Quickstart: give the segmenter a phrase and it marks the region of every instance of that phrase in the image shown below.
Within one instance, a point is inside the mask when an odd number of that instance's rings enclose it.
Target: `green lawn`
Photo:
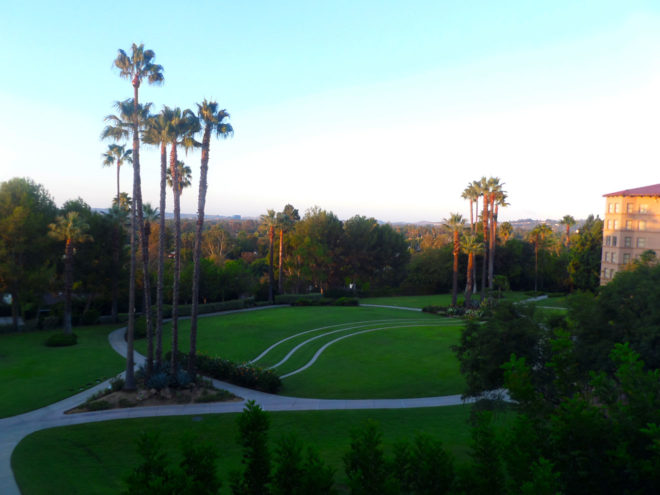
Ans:
[[[271,345],[287,337],[294,337],[274,348],[256,363],[262,366],[274,366],[294,347],[312,338],[275,371],[282,376],[306,364],[323,345],[339,337],[366,330],[393,326],[402,328],[380,330],[349,337],[328,347],[314,364],[305,371],[284,379],[283,394],[298,396],[326,398],[386,398],[430,396],[461,393],[464,383],[458,368],[458,362],[449,347],[458,342],[462,320],[443,318],[435,315],[382,308],[352,307],[289,307],[200,318],[198,334],[198,350],[202,352],[238,361],[254,359]],[[187,352],[189,337],[189,321],[183,319],[180,323],[180,349]],[[169,349],[171,328],[169,324],[165,330],[165,350]],[[142,353],[146,352],[146,341],[139,341],[135,347]]]
[[[448,306],[451,304],[451,294],[438,294],[436,295],[408,296],[378,297],[360,299],[360,304],[372,304],[416,308],[422,308],[429,305]],[[526,299],[530,297],[523,292],[505,291],[502,294],[502,299],[510,301],[518,301]],[[464,300],[462,295],[459,291],[458,305],[462,305]],[[477,300],[479,295],[477,294]]]
[[[0,417],[11,416],[39,408],[63,399],[109,378],[122,371],[125,366],[125,360],[113,351],[108,342],[107,336],[117,325],[103,325],[101,326],[77,327],[73,330],[78,336],[78,344],[70,347],[47,347],[43,344],[53,331],[5,334],[0,335]]]
[[[240,468],[240,449],[236,441],[236,414],[198,416],[138,419],[95,423],[45,430],[29,435],[16,448],[12,457],[12,466],[22,493],[28,495],[60,493],[75,494],[116,494],[122,491],[122,478],[138,461],[134,440],[143,431],[160,431],[164,443],[173,447],[168,454],[175,460],[178,447],[186,435],[212,441],[220,454],[218,470],[223,482],[222,494],[229,493],[228,472]],[[349,432],[368,419],[374,419],[381,425],[384,435],[384,444],[389,455],[395,442],[402,439],[411,439],[416,432],[424,432],[442,440],[446,448],[460,460],[465,459],[470,436],[467,420],[469,415],[469,406],[400,410],[281,412],[270,413],[271,423],[270,436],[271,444],[282,435],[292,433],[298,435],[306,444],[315,446],[324,460],[336,469],[335,480],[341,486],[346,480],[341,456],[349,449]]]

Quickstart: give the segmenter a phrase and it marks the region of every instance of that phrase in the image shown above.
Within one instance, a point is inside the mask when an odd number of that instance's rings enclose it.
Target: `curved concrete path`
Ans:
[[[216,380],[212,380],[215,386],[229,391],[243,399],[243,401],[212,403],[141,407],[82,413],[66,415],[66,411],[82,403],[91,395],[109,386],[109,380],[71,397],[45,407],[30,412],[0,420],[0,495],[21,495],[11,468],[11,455],[14,449],[23,438],[33,432],[54,427],[120,419],[166,416],[235,413],[242,411],[247,400],[253,400],[265,410],[274,411],[342,410],[353,409],[393,409],[450,406],[474,402],[470,400],[463,400],[460,395],[404,399],[357,399],[353,400],[333,399],[318,399],[291,397],[264,393]],[[121,328],[109,333],[109,343],[114,350],[124,357],[127,355],[127,347],[123,337],[125,328]],[[204,315],[205,317],[246,311],[269,309],[274,308],[271,306]],[[135,364],[138,368],[144,363],[145,357],[135,351]],[[396,308],[401,309],[420,310],[413,308]]]

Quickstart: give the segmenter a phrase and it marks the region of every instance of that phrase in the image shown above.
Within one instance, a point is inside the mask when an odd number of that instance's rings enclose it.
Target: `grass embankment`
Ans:
[[[125,366],[125,360],[110,347],[107,336],[117,325],[101,325],[97,326],[74,327],[74,331],[78,336],[78,344],[68,347],[45,347],[44,342],[56,332],[49,331],[9,334],[0,335],[0,417],[12,416],[42,407],[66,398],[109,378],[122,371]]]
[[[423,308],[430,305],[443,306],[449,306],[451,303],[451,294],[439,294],[437,295],[405,296],[379,297],[367,298],[360,299],[360,304],[371,304],[403,307],[416,308]],[[513,301],[511,302],[527,299],[530,297],[523,292],[505,291],[501,294],[502,300]],[[461,292],[456,303],[460,306],[465,303]],[[479,293],[472,298],[479,299]]]
[[[159,431],[171,459],[178,461],[179,446],[185,437],[199,438],[213,442],[219,453],[218,471],[223,481],[222,493],[229,493],[228,472],[240,468],[241,450],[237,443],[236,414],[215,415],[124,420],[56,428],[37,432],[27,437],[18,445],[12,457],[12,466],[22,493],[26,495],[61,493],[114,494],[122,492],[122,478],[138,463],[135,441],[142,431]],[[340,486],[346,482],[342,459],[350,444],[350,431],[368,419],[376,420],[382,427],[385,449],[390,455],[394,442],[412,438],[416,432],[424,432],[443,441],[444,446],[460,460],[466,457],[470,434],[467,421],[469,414],[469,406],[450,407],[401,410],[283,412],[271,413],[270,445],[272,450],[275,440],[286,434],[292,433],[298,435],[304,444],[316,447],[323,459],[335,469],[335,480]]]
[[[393,309],[354,307],[292,307],[200,318],[198,332],[198,348],[200,352],[237,361],[247,361],[255,358],[270,346],[288,337],[294,337],[277,346],[256,363],[261,366],[273,366],[285,357],[294,347],[307,341],[284,363],[274,370],[281,375],[296,370],[307,363],[322,346],[337,338],[372,329],[378,330],[348,337],[329,346],[311,367],[300,373],[283,379],[283,394],[305,397],[332,398],[389,398],[443,395],[461,393],[464,383],[458,368],[458,362],[449,348],[458,341],[462,324],[461,320],[441,318],[435,315],[407,312]],[[179,341],[184,352],[188,350],[189,322],[183,319],[180,323]],[[165,349],[169,348],[171,326],[165,330]],[[135,346],[141,352],[146,352],[146,342],[142,341]],[[400,327],[381,330],[385,327]]]

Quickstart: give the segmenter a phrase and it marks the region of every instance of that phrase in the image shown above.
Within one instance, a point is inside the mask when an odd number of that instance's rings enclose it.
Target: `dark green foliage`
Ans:
[[[92,401],[85,404],[85,407],[90,411],[95,411],[106,410],[112,408],[112,406],[108,401],[104,400],[95,400],[97,401]]]
[[[267,414],[253,401],[248,401],[242,413],[238,418],[238,442],[243,448],[242,462],[244,469],[242,474],[235,474],[231,482],[232,493],[236,495],[266,495],[270,493],[268,486],[270,478],[270,454],[267,443],[268,432],[270,421]]]
[[[396,493],[395,484],[390,476],[382,445],[382,434],[374,421],[368,421],[362,427],[352,430],[350,434],[351,438],[350,449],[344,456],[345,471],[349,481],[351,493],[355,495],[379,495],[391,493]]]
[[[182,495],[214,495],[218,493],[221,487],[221,482],[217,475],[216,466],[216,462],[218,458],[218,453],[214,446],[210,443],[203,443],[189,439],[182,446],[183,459],[179,465],[180,471],[178,475],[175,479],[176,490],[174,493]]]
[[[492,422],[492,415],[488,412],[482,412],[477,417],[476,423],[472,431],[472,442],[470,455],[472,459],[470,487],[468,493],[476,495],[488,495],[505,493],[505,477],[501,459],[501,445],[497,440]]]
[[[302,300],[312,300],[321,299],[325,297],[319,293],[317,294],[307,294],[303,295],[297,294],[288,294],[276,295],[274,300],[275,304],[289,304],[293,305]]]
[[[163,446],[160,437],[157,433],[149,432],[143,432],[137,440],[137,449],[142,461],[124,480],[127,486],[126,495],[158,495],[166,493],[167,486],[172,483],[172,479],[173,475],[171,471],[170,462],[163,450]]]
[[[418,495],[439,495],[450,492],[454,479],[453,459],[444,449],[441,442],[423,434],[418,434],[411,445],[407,443],[400,443],[395,448],[395,455],[393,465],[393,472],[398,481],[402,493],[406,493]]]
[[[602,254],[602,243],[603,221],[590,215],[581,228],[571,246],[568,270],[572,286],[577,289],[594,291],[599,287],[600,281],[600,270]]]
[[[307,458],[303,459],[303,445],[296,436],[289,435],[281,438],[278,442],[275,450],[274,469],[271,485],[271,494],[277,495],[334,494],[333,470],[325,465],[313,449],[307,448]]]
[[[425,312],[435,314],[441,313],[444,314],[447,312],[448,308],[443,306],[434,305],[430,305],[422,308],[422,311]]]
[[[125,382],[124,378],[119,377],[117,377],[111,380],[110,381],[110,386],[112,391],[115,392],[119,391],[123,389]]]
[[[97,309],[90,309],[85,312],[80,316],[79,323],[82,325],[93,325],[99,323],[100,313]]]
[[[452,246],[448,244],[438,249],[428,249],[420,253],[416,253],[412,256],[408,265],[406,278],[402,284],[402,289],[407,292],[422,294],[435,294],[450,291],[451,287],[453,270],[453,259]],[[459,257],[459,286],[465,286],[465,269],[466,263],[464,254]]]
[[[45,342],[46,347],[59,347],[72,346],[77,344],[77,335],[72,333],[68,334],[64,333],[55,333],[48,338]]]

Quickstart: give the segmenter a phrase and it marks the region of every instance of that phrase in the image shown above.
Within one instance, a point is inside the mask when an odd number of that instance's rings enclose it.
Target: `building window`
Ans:
[[[617,253],[615,252],[611,252],[611,256],[610,254],[611,259],[611,263],[616,264],[617,262]]]
[[[647,224],[646,221],[639,221],[638,226],[640,231],[645,231],[646,229]]]
[[[641,204],[639,208],[639,213],[640,213],[644,214],[648,212],[648,205],[646,204]]]
[[[623,263],[626,264],[630,263],[631,257],[630,253],[624,253],[623,256]]]
[[[644,248],[645,246],[645,238],[641,237],[639,237],[638,239],[637,237],[636,246],[638,248]]]
[[[606,226],[607,230],[611,230],[612,226],[612,221],[608,219],[606,223]]]
[[[632,237],[624,237],[624,247],[629,248],[633,247],[632,246]]]
[[[626,212],[629,214],[633,213],[634,205],[633,203],[627,203],[626,208]]]
[[[614,211],[614,203],[610,203],[608,206],[608,213],[613,213]]]
[[[612,236],[612,247],[617,247],[617,236]]]
[[[614,230],[618,230],[619,228],[619,222],[618,220],[614,220],[613,223],[613,228]]]
[[[626,220],[625,226],[626,230],[632,230],[633,228],[633,224],[632,220]]]
[[[611,237],[613,236],[606,236],[605,239],[605,246],[610,246],[611,244]]]
[[[619,203],[615,203],[615,213],[620,213],[621,209],[621,205]]]

